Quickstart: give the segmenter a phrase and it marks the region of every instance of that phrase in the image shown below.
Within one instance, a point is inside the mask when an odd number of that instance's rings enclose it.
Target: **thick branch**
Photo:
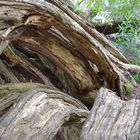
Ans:
[[[63,127],[69,127],[70,130],[69,124],[71,124],[76,127],[80,130],[81,126],[85,120],[86,117],[88,113],[87,109],[83,104],[71,97],[58,91],[46,89],[37,89],[39,90],[30,91],[21,97],[19,101],[15,104],[13,109],[11,109],[7,112],[5,117],[1,119],[0,126],[0,138],[4,140],[26,139],[27,140],[34,139],[38,139],[42,140],[51,139],[55,136],[60,129],[62,125],[66,125]],[[71,133],[72,134],[73,130]]]

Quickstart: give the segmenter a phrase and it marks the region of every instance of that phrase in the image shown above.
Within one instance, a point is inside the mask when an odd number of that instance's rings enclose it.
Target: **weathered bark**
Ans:
[[[93,107],[90,112],[89,116],[86,121],[83,127],[82,132],[81,139],[84,140],[95,140],[93,139],[99,140],[103,139],[106,140],[132,140],[139,140],[140,138],[140,100],[136,100],[134,99],[127,101],[123,101],[111,91],[107,89],[101,88],[93,106]]]
[[[42,140],[51,139],[55,136],[60,128],[65,129],[63,128],[69,129],[69,132],[64,132],[60,130],[57,138],[62,137],[64,137],[65,133],[72,133],[68,135],[71,135],[72,135],[73,131],[77,130],[77,134],[81,132],[82,125],[88,113],[88,109],[81,103],[77,100],[57,90],[47,89],[37,89],[35,90],[29,91],[26,93],[22,94],[18,100],[10,109],[9,111],[5,113],[6,114],[1,117],[0,128],[0,138],[3,140],[11,140],[24,139],[28,140],[33,139],[38,139]],[[77,137],[80,135],[76,135]]]
[[[43,85],[45,84],[33,83],[10,83],[12,84],[7,84],[0,86],[0,117],[5,113],[6,113],[9,108],[18,100],[20,96],[24,94],[26,91],[35,89],[40,88],[55,89],[56,91],[56,88],[51,86]]]
[[[12,93],[20,93],[25,92],[31,89],[40,88],[46,88],[50,89],[48,88],[55,89],[57,88],[50,86],[42,84],[36,83],[11,83],[9,84],[1,85],[0,88],[0,99]]]
[[[78,98],[84,101],[83,95],[79,95],[76,93],[81,93],[85,95],[90,96],[88,94],[90,91],[98,89],[102,86],[104,86],[120,93],[124,92],[123,87],[125,83],[130,77],[124,76],[124,71],[139,71],[140,69],[138,66],[129,65],[123,55],[119,53],[111,43],[109,43],[107,39],[93,28],[87,24],[80,18],[68,8],[64,8],[64,4],[60,1],[50,1],[53,3],[49,3],[45,1],[41,2],[38,2],[30,0],[17,2],[9,1],[1,1],[1,17],[2,25],[3,29],[1,33],[1,53],[8,42],[10,42],[14,46],[21,44],[21,46],[29,50],[33,51],[42,56],[38,56],[41,60],[43,56],[43,62],[47,60],[47,67],[62,83],[61,90],[64,89],[74,96],[79,96]],[[17,67],[22,69],[26,67],[25,73],[33,74],[29,80],[25,76],[20,80],[25,82],[32,80],[34,82],[38,81],[43,83],[47,83],[48,81],[44,74],[44,67],[41,71],[35,68],[33,64],[28,62],[29,60],[22,62],[25,59],[18,57],[10,56],[11,52],[7,55],[5,51],[2,55],[4,59],[10,60],[13,65],[12,68],[17,73],[21,74],[21,72],[17,71]],[[19,5],[23,6],[19,10]],[[17,11],[20,11],[16,17]],[[57,66],[58,72],[55,71]],[[16,64],[12,61],[16,60]],[[71,81],[71,85],[67,81]],[[17,52],[13,49],[14,53]],[[92,68],[93,64],[95,68]],[[61,80],[63,76],[64,80]],[[61,57],[60,54],[60,49],[61,51]],[[20,55],[19,51],[17,54]],[[66,77],[63,75],[67,75]],[[74,89],[74,91],[70,90]]]
[[[2,76],[1,80],[0,85],[2,85],[8,82],[11,83],[16,83],[20,81],[14,76],[12,72],[8,70],[8,69],[0,59],[0,75]]]
[[[114,127],[121,126],[115,134],[123,138],[123,134],[118,134],[123,127],[121,124],[111,123],[117,116],[118,112],[122,111],[119,107],[126,108],[122,105],[130,106],[127,104],[131,103],[132,107],[126,112],[126,116],[131,112],[135,111],[134,105],[137,101],[133,99],[127,102],[123,101],[122,99],[128,100],[134,98],[140,98],[139,90],[140,88],[131,76],[131,72],[136,72],[140,71],[140,66],[130,65],[124,56],[101,34],[89,23],[77,15],[72,11],[61,1],[51,0],[47,1],[33,0],[0,0],[0,83],[0,98],[0,113],[1,117],[0,126],[1,138],[4,139],[56,139],[68,139],[75,140],[80,138],[81,128],[87,116],[88,112],[87,108],[77,100],[71,97],[72,96],[78,99],[90,108],[93,104],[97,95],[95,106],[99,104],[100,105],[102,99],[106,103],[104,107],[106,110],[103,111],[92,109],[91,114],[100,113],[98,120],[100,121],[100,116],[104,116],[104,111],[110,116],[112,112],[108,111],[108,100],[113,99],[109,104],[109,107],[114,109],[114,118],[107,117],[104,118],[104,122],[108,122],[110,118],[110,122],[108,126],[110,132],[114,131]],[[112,92],[101,94],[98,93],[101,87],[110,89]],[[131,95],[127,95],[127,82],[132,87]],[[87,138],[88,132],[86,131],[81,134],[83,139]],[[126,120],[120,118],[120,122],[124,121],[131,119],[126,117]],[[46,89],[40,89],[32,91],[33,88],[48,88]],[[134,119],[139,119],[139,114],[138,116],[134,114]],[[104,123],[103,126],[99,127],[102,132],[104,128]],[[104,131],[104,136],[107,136],[107,131]],[[93,131],[92,135],[99,137]],[[61,91],[70,95],[70,96],[63,94]],[[112,94],[113,90],[118,95]],[[138,134],[134,135],[134,137],[138,138]],[[119,100],[117,95],[122,96]],[[99,129],[96,125],[92,127]],[[24,93],[30,89],[31,91]],[[139,129],[139,125],[135,127]]]

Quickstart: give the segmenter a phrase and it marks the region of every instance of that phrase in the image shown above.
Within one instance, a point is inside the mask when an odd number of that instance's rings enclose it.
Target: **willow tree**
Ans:
[[[24,139],[28,140],[32,139],[47,140],[45,139],[75,140],[80,138],[84,140],[101,139],[130,139],[135,140],[140,139],[140,86],[136,83],[131,74],[140,71],[140,67],[129,63],[125,57],[107,40],[105,36],[97,31],[92,24],[73,12],[63,1],[59,0],[0,0],[0,117],[0,138],[3,140],[11,140]]]

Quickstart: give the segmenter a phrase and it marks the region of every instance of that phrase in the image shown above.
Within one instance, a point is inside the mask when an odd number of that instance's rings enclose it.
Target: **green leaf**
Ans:
[[[127,95],[131,95],[134,89],[133,85],[128,81],[126,81],[125,85],[126,93]]]

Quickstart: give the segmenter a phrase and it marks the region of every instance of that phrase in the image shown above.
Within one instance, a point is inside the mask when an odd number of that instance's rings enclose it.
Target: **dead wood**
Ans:
[[[140,112],[140,100],[136,100],[134,99],[127,101],[123,101],[111,91],[107,89],[101,88],[95,102],[85,123],[83,127],[81,138],[83,140],[92,140],[96,139],[97,140],[102,139],[107,140],[111,139],[122,140],[130,139],[131,140],[136,140],[140,139],[139,130],[140,132],[140,116],[139,118]]]
[[[73,135],[72,133],[76,130],[77,132],[75,133],[80,134],[81,127],[86,118],[86,117],[88,113],[88,109],[81,103],[77,100],[59,91],[50,89],[35,89],[37,90],[33,90],[29,91],[20,97],[17,102],[15,102],[13,106],[6,112],[4,116],[1,117],[0,128],[0,138],[4,140],[9,140],[24,139],[29,140],[34,139],[38,139],[42,140],[51,139],[55,137],[55,135],[58,135],[58,137],[63,137],[64,134],[66,138],[65,132],[68,135]],[[65,127],[67,129],[66,130],[61,132],[60,127],[63,131]],[[77,137],[80,135],[74,135]],[[65,131],[68,129],[69,129],[69,131]]]
[[[73,12],[63,1],[51,0],[0,0],[0,99],[0,113],[1,117],[0,126],[0,133],[1,139],[7,140],[26,139],[58,139],[63,140],[68,139],[73,140],[80,139],[82,126],[87,116],[89,111],[80,101],[81,101],[89,108],[93,105],[90,115],[83,128],[81,139],[106,138],[139,139],[139,100],[140,96],[139,91],[140,88],[131,75],[132,72],[140,72],[140,67],[129,63],[125,57],[116,49],[114,45],[109,42],[104,35],[98,32],[93,25]],[[131,93],[127,94],[128,82],[131,89]],[[122,129],[126,130],[123,134]],[[38,88],[46,88],[44,89],[36,89]],[[96,100],[94,105],[95,98]]]

